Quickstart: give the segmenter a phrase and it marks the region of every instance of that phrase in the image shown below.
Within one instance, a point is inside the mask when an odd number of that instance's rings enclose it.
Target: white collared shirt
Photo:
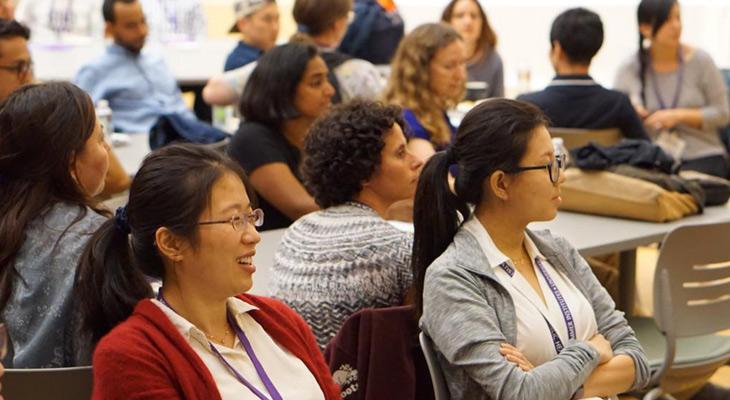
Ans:
[[[517,321],[517,330],[516,347],[533,365],[538,366],[553,359],[557,354],[549,328],[545,320],[547,319],[555,330],[564,345],[568,343],[569,337],[566,322],[557,300],[542,274],[534,268],[545,300],[545,304],[538,294],[521,274],[516,269],[513,262],[497,248],[489,234],[477,218],[471,217],[462,227],[476,237],[498,280],[510,295],[514,303]],[[539,251],[529,236],[525,233],[525,247],[534,265],[537,257],[564,299],[573,317],[577,340],[588,340],[597,333],[597,325],[594,312],[589,302],[570,280],[552,266]],[[504,262],[516,272],[511,276],[501,266]]]
[[[237,298],[229,298],[228,309],[234,316],[236,321],[249,340],[256,355],[274,385],[284,399],[324,400],[324,395],[314,376],[300,359],[274,341],[247,312],[258,308]],[[203,362],[209,370],[219,390],[222,400],[260,400],[240,382],[210,348],[210,343],[203,332],[188,321],[157,300],[152,299],[153,303],[161,309]],[[220,353],[241,375],[266,396],[269,394],[237,337],[233,349],[213,344]]]

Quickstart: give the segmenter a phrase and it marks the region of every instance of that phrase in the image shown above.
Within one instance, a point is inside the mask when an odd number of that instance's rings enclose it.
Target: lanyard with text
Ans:
[[[556,300],[558,304],[564,320],[565,321],[569,339],[576,339],[576,333],[575,322],[565,299],[550,276],[547,272],[539,258],[535,256],[535,265],[542,275]],[[542,315],[549,329],[555,349],[558,354],[563,350],[564,345],[556,331],[545,315]],[[515,272],[515,271],[510,265],[505,262],[499,266],[512,278]]]
[[[656,74],[653,68],[649,68],[649,74],[652,81],[653,88],[658,101],[659,105],[661,109],[673,109],[677,108],[679,96],[681,91],[683,80],[684,69],[683,60],[680,47],[678,57],[678,63],[677,84],[671,106],[668,108],[659,90],[659,87],[657,81]]]
[[[270,394],[271,399],[267,397],[245,378],[230,364],[210,341],[208,342],[211,350],[221,361],[237,379],[241,383],[257,396],[261,400],[282,400],[281,396],[271,381],[268,375],[258,359],[248,338],[235,321],[230,312],[227,312],[227,319],[229,324],[234,330],[256,370],[259,377]],[[164,298],[162,292],[162,288],[159,288],[157,299],[162,303],[173,311],[177,313]]]

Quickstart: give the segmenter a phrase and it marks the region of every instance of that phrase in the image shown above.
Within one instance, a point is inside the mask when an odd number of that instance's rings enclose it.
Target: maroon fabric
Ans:
[[[93,399],[157,399],[220,400],[220,395],[212,376],[203,362],[161,310],[148,299],[139,302],[131,316],[101,340],[94,353],[93,364],[94,378]],[[333,381],[312,334],[305,322],[294,312],[282,303],[272,299],[249,295],[240,295],[241,299],[259,308],[249,313],[274,340],[304,362],[319,384],[327,400],[340,400],[339,389]]]
[[[395,307],[361,310],[347,319],[338,333],[327,346],[325,355],[336,383],[340,385],[343,400],[373,400],[388,399],[411,400],[434,400],[433,390],[428,369],[417,339],[418,331],[412,306]]]

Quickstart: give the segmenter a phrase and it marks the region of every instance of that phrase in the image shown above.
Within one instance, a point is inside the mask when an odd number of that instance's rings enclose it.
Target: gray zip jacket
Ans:
[[[420,323],[421,329],[433,339],[452,399],[533,400],[569,400],[590,375],[599,362],[599,354],[587,341],[569,340],[561,353],[552,360],[526,373],[499,354],[500,343],[507,342],[515,346],[517,332],[514,304],[506,289],[499,283],[475,236],[461,228],[446,251],[430,265],[426,272],[423,299],[423,313]],[[650,369],[645,355],[633,331],[606,291],[600,284],[583,258],[565,239],[555,237],[548,231],[527,232],[539,250],[554,267],[564,273],[590,302],[594,310],[599,332],[610,342],[615,355],[624,354],[633,358],[636,372],[632,390],[644,387],[650,379]]]

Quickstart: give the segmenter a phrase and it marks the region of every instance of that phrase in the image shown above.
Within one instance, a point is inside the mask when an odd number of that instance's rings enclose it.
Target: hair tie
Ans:
[[[127,206],[125,205],[124,207],[120,207],[116,209],[115,215],[114,220],[115,218],[115,226],[117,230],[126,235],[128,235],[132,232],[128,223],[127,212]]]
[[[453,145],[449,146],[445,152],[445,156],[447,161],[449,165],[456,164],[457,162],[457,156],[455,151]]]

